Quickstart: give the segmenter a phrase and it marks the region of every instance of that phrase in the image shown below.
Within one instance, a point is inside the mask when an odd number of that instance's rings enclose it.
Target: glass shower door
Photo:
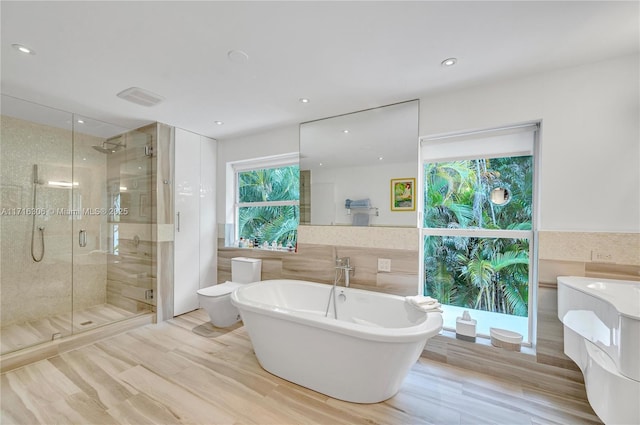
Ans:
[[[0,329],[1,354],[9,353],[149,312],[154,310],[152,259],[152,163],[149,151],[156,126],[149,126],[147,132],[135,131],[2,95],[0,149]]]
[[[129,318],[152,310],[151,247],[151,163],[146,146],[150,144],[151,135],[126,129],[88,118],[76,116],[74,127],[74,176],[77,183],[74,187],[74,209],[79,213],[74,217],[73,298],[74,332],[78,332]]]

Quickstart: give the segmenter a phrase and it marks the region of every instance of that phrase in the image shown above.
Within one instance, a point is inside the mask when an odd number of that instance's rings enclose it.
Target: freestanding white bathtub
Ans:
[[[376,403],[387,399],[396,394],[408,372],[420,355],[428,339],[439,333],[443,324],[441,313],[431,312],[427,314],[406,302],[404,297],[350,288],[336,287],[338,321],[333,316],[333,304],[329,310],[329,317],[324,317],[331,290],[331,285],[294,280],[271,280],[244,285],[232,293],[231,301],[239,310],[259,362],[265,370],[286,380],[335,398],[356,403]]]

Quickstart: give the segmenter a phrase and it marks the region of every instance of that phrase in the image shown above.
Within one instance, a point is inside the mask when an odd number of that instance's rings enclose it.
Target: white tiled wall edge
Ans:
[[[544,260],[555,260],[589,262],[598,262],[629,265],[640,265],[640,233],[619,233],[539,231],[539,259]]]
[[[342,226],[320,226],[302,225],[298,227],[298,243],[370,248],[397,249],[417,251],[419,248],[419,229],[415,228],[364,227]]]

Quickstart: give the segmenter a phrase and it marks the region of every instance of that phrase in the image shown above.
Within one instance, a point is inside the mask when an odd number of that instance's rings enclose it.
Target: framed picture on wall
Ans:
[[[415,178],[399,178],[395,179],[391,179],[391,211],[414,211],[416,207],[415,192]]]

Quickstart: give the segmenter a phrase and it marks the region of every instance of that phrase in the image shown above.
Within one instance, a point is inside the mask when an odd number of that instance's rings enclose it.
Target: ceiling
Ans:
[[[222,140],[273,128],[427,96],[435,93],[607,59],[640,51],[639,2],[588,1],[444,2],[431,1],[323,2],[209,2],[205,1],[141,2],[20,2],[1,1],[1,93],[131,128],[158,121]],[[163,103],[146,108],[120,99],[116,94],[130,87],[140,87],[164,97]],[[16,43],[30,47],[36,54],[22,54],[11,46]],[[447,57],[457,57],[457,65],[447,68],[440,64]],[[233,49],[246,53],[248,60],[238,53],[228,56]],[[299,98],[309,98],[309,103],[300,103]]]

